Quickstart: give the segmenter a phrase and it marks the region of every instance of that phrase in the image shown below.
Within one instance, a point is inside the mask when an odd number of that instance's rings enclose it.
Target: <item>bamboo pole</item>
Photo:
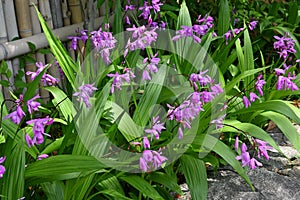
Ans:
[[[105,16],[106,14],[106,13],[108,6],[108,0],[105,0],[104,4],[103,2],[103,6],[102,4],[99,10],[100,17],[101,16]]]
[[[5,20],[4,15],[4,13],[2,1],[0,1],[0,27],[2,27],[0,30],[0,43],[7,42],[7,33]],[[1,90],[3,95],[5,99],[11,99],[11,96],[9,90],[13,89],[9,86],[10,87],[5,87],[1,85]],[[10,85],[13,85],[13,77],[8,78],[4,75],[1,75],[1,80],[5,80],[9,81]],[[12,65],[11,61],[7,61],[6,64],[8,65],[8,69],[11,70],[12,70]],[[14,105],[12,103],[8,103],[7,105],[9,109]]]
[[[31,18],[30,14],[29,1],[27,0],[15,0],[16,9],[17,19],[19,30],[20,35],[23,39],[24,38],[32,36],[32,29]],[[28,71],[36,71],[36,68],[34,64],[32,63],[26,63],[25,69],[26,73]],[[32,81],[31,80],[29,76],[26,76],[26,81],[28,82]]]
[[[17,22],[15,11],[14,2],[11,0],[4,0],[3,3],[4,16],[6,23],[7,37],[8,41],[11,41],[17,38],[19,38]],[[12,67],[13,77],[15,77],[18,72],[20,68],[19,59],[13,59],[12,62]],[[24,80],[22,81],[25,81],[25,77]]]
[[[67,26],[71,24],[71,20],[70,19],[71,13],[68,9],[68,7],[67,0],[62,0],[61,3],[62,12],[63,16],[63,20],[64,26]]]
[[[62,9],[60,0],[50,0],[50,5],[52,17],[54,29],[63,27],[63,20]]]
[[[62,10],[63,16],[64,27],[65,26],[67,26],[71,24],[71,18],[70,20],[71,13],[68,9],[68,5],[67,0],[62,0],[61,3]],[[69,47],[71,44],[71,42],[68,42],[66,45],[66,46],[68,49],[68,51],[70,55],[74,60],[75,58],[75,51],[69,48]]]
[[[71,14],[71,20],[72,24],[74,24],[79,23],[83,21],[82,11],[80,3],[80,0],[68,0],[69,10],[70,8]]]
[[[33,43],[36,47],[38,49],[48,47],[48,43],[43,33],[29,37],[14,41],[2,43],[0,45],[0,61],[4,59],[10,59],[31,52],[31,51],[28,45],[28,42]],[[68,36],[72,35],[75,31],[79,29],[83,29],[83,22],[76,24],[57,29],[53,30],[53,34],[57,37],[63,42],[69,41]],[[104,21],[104,17],[100,17],[95,19],[95,25],[94,29],[99,28],[99,25],[103,23]],[[110,23],[114,22],[113,21],[114,15],[110,15],[109,18]]]

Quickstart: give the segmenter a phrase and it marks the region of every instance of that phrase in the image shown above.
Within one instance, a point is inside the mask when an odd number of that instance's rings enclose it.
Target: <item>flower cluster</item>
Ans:
[[[183,129],[186,128],[191,129],[191,123],[200,112],[203,111],[203,105],[206,103],[212,102],[215,97],[223,92],[223,90],[219,84],[214,84],[214,80],[210,76],[206,74],[207,70],[203,72],[199,72],[199,74],[194,73],[190,75],[190,81],[195,91],[187,97],[185,101],[182,102],[179,106],[175,107],[168,105],[169,109],[167,115],[170,120],[175,120],[181,124],[178,130],[178,137],[181,139],[183,136]]]
[[[33,124],[33,133],[34,135],[33,140],[27,133],[25,137],[28,146],[30,147],[36,144],[42,144],[44,141],[44,135],[51,137],[49,134],[45,133],[45,126],[50,125],[55,121],[51,118],[49,118],[48,116],[44,118],[41,118],[30,120],[25,123],[29,124]]]
[[[135,76],[131,70],[129,69],[131,68],[124,68],[123,72],[124,71],[125,73],[124,74],[120,74],[117,72],[114,74],[107,74],[108,77],[114,77],[111,90],[111,93],[114,93],[115,89],[115,87],[120,90],[122,90],[122,88],[121,87],[124,82],[130,83],[130,79],[133,78],[135,78]]]
[[[226,32],[223,36],[225,38],[226,42],[226,44],[228,44],[228,40],[231,40],[234,36],[239,34],[240,32],[244,30],[244,28],[235,28],[232,30],[230,30]]]
[[[23,96],[22,93],[16,101],[15,101],[17,109],[3,118],[6,119],[10,118],[15,124],[20,124],[20,123],[22,119],[25,115],[25,113],[22,108],[23,100]],[[40,103],[36,101],[35,100],[41,96],[37,95],[36,96],[26,102],[27,107],[28,109],[28,111],[31,115],[34,111],[38,111],[38,107],[40,106]]]
[[[44,86],[52,86],[58,83],[58,80],[52,76],[48,74],[44,73],[41,79],[41,83],[42,82]],[[37,71],[35,72],[28,71],[27,70],[26,75],[29,75],[31,80],[33,80],[49,65],[43,65],[43,63],[42,62],[38,62],[36,63],[37,69]],[[50,66],[51,68],[51,65]]]
[[[152,0],[152,5],[149,5],[148,1],[144,1],[144,5],[138,9],[142,11],[142,12],[139,16],[139,17],[143,17],[143,19],[147,20],[151,14],[151,10],[152,10],[156,13],[160,11],[160,7],[164,4],[160,3],[160,0]]]
[[[258,23],[258,21],[251,21],[248,26],[251,31],[255,29]]]
[[[289,53],[293,53],[292,54],[296,53],[296,52],[295,48],[294,50],[295,42],[292,38],[290,38],[288,33],[285,33],[284,36],[280,37],[279,36],[275,36],[273,37],[277,40],[276,43],[275,41],[273,46],[275,50],[278,50],[279,55],[285,59],[287,58]]]
[[[83,101],[85,103],[86,107],[90,108],[91,106],[90,102],[89,101],[90,98],[94,90],[95,92],[97,89],[98,88],[94,87],[94,84],[85,84],[83,85],[78,88],[79,92],[74,93],[73,96],[77,96],[78,97],[78,101],[81,102]]]
[[[248,166],[252,169],[256,169],[257,166],[262,166],[262,163],[256,160],[256,158],[254,158],[254,156],[257,152],[257,157],[260,158],[261,158],[261,156],[265,157],[266,160],[269,160],[269,156],[267,152],[267,150],[272,150],[273,148],[269,146],[267,142],[257,139],[253,139],[252,142],[253,142],[252,146],[254,149],[254,154],[251,159],[251,157],[246,144],[244,143],[242,143],[240,150],[241,151],[240,155],[236,157],[237,160],[241,160],[242,162],[242,167]],[[239,148],[239,139],[237,136],[235,142],[234,147],[237,152]]]
[[[154,31],[156,31],[156,28],[152,28],[148,29],[143,25],[144,26],[136,27],[134,24],[132,28],[127,28],[126,30],[130,32],[133,32],[131,36],[131,38],[129,38],[124,52],[124,57],[126,57],[128,53],[128,51],[133,51],[137,49],[141,49],[143,50],[157,40],[158,34]]]
[[[110,64],[111,62],[110,58],[111,50],[115,48],[116,46],[117,41],[111,32],[103,31],[101,27],[98,31],[95,31],[91,32],[91,39],[94,46],[97,51],[98,51],[105,62],[105,63]]]
[[[177,31],[175,36],[171,39],[174,41],[176,41],[180,39],[180,38],[191,37],[192,37],[195,43],[201,43],[201,37],[205,35],[214,25],[213,23],[214,19],[210,16],[204,16],[202,19],[200,14],[197,21],[200,24],[196,24],[190,27],[191,26],[184,26],[180,27],[183,29]]]
[[[160,61],[160,58],[157,58],[157,52],[155,55],[151,57],[150,61],[151,62],[147,64],[143,72],[142,79],[145,80],[151,80],[151,78],[150,74],[152,73],[156,73],[158,72],[158,68],[157,66]],[[150,58],[146,58],[143,60],[143,64],[147,63],[147,62],[149,59]]]
[[[6,169],[2,164],[6,159],[5,155],[4,157],[0,157],[0,178],[2,178],[6,170]]]
[[[262,78],[262,74],[260,74],[257,78],[256,82],[255,83],[255,87],[256,89],[260,95],[261,96],[263,96],[264,92],[263,94],[263,87],[266,83],[267,82],[263,79]],[[253,102],[257,99],[259,99],[259,98],[256,93],[252,92],[250,92],[249,96],[249,100],[247,96],[243,96],[243,103],[246,108],[247,108],[251,106],[251,102]]]
[[[140,169],[145,172],[149,172],[148,171],[157,169],[168,159],[164,156],[162,156],[160,151],[148,150],[144,150],[143,153],[142,157],[139,160]]]
[[[152,128],[150,129],[145,129],[145,131],[146,133],[151,135],[151,138],[153,138],[153,135],[156,139],[157,141],[159,138],[160,133],[161,135],[162,130],[167,129],[164,127],[164,123],[161,123],[159,119],[159,116],[156,117],[153,117],[152,124]]]
[[[69,37],[67,38],[72,40],[71,43],[70,49],[77,50],[78,42],[78,41],[82,41],[84,45],[88,39],[87,30],[81,30],[80,33],[82,35],[78,36],[67,36]]]

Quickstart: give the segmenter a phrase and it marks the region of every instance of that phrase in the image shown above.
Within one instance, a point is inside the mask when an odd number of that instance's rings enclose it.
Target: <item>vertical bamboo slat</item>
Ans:
[[[79,23],[83,21],[82,11],[81,9],[80,0],[68,0],[69,10],[70,8],[71,14],[71,20],[72,24],[74,24]]]
[[[0,30],[0,44],[6,42],[7,42],[7,34],[5,22],[3,6],[2,1],[0,1],[0,27],[3,27]],[[5,99],[11,98],[10,97],[9,89],[1,85],[1,91]],[[7,80],[5,76],[6,75],[1,75],[1,80]],[[9,67],[11,67],[11,63],[12,62],[8,61],[6,62]],[[13,105],[7,105],[10,107]],[[10,82],[12,81],[10,80],[9,80]]]
[[[29,1],[27,0],[15,0],[16,11],[17,19],[19,30],[20,35],[22,38],[26,38],[27,37],[32,36],[32,29],[31,18],[30,14]],[[25,70],[26,71],[36,71],[36,68],[34,64],[32,63],[26,63]],[[26,81],[29,82],[31,81],[29,76],[26,76]]]
[[[108,6],[108,0],[105,0],[105,1],[101,7],[100,6],[99,12],[100,16],[105,16],[106,14],[106,10]]]
[[[60,0],[50,0],[50,5],[52,17],[53,23],[53,25],[55,29],[58,28],[63,27],[63,22],[62,9]]]
[[[14,2],[11,0],[4,0],[3,3],[4,16],[6,24],[7,36],[8,41],[12,41],[14,39],[19,38],[18,29],[15,11]],[[19,59],[13,59],[12,62],[12,69],[14,78],[20,68],[19,63]],[[25,77],[24,80],[25,82]]]
[[[68,7],[67,0],[62,0],[61,3],[62,12],[63,16],[63,20],[64,26],[70,25],[71,23],[70,16],[71,14],[69,10],[68,11]]]

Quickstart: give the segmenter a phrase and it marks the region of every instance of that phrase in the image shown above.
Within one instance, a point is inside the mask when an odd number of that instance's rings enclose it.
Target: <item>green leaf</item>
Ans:
[[[289,119],[283,115],[275,112],[269,111],[262,113],[261,115],[268,118],[273,121],[288,139],[293,145],[294,148],[298,150],[299,153],[300,151],[300,137],[296,129]]]
[[[280,152],[281,151],[274,140],[273,139],[268,133],[259,127],[253,124],[249,123],[242,123],[236,120],[224,120],[223,122],[225,126],[223,127],[222,132],[232,132],[237,133],[242,132],[239,130],[241,130],[256,138],[260,139],[267,142],[275,149]],[[226,126],[229,125],[231,126]],[[233,128],[234,127],[236,128]]]
[[[31,164],[26,168],[25,175],[25,179],[38,183],[53,181],[58,180],[64,180],[76,178],[80,176],[84,173],[88,173],[92,171],[96,171],[104,168],[105,166],[93,157],[92,156],[70,155],[59,155],[55,156],[52,156],[46,159],[41,160]]]
[[[32,98],[33,98],[33,97],[36,93],[39,86],[40,81],[44,73],[47,71],[48,67],[46,67],[33,81],[28,84],[26,93],[24,95],[24,101],[26,101]]]
[[[158,73],[154,76],[148,85],[143,94],[138,105],[138,107],[134,114],[133,119],[137,124],[143,127],[147,125],[150,115],[147,113],[150,113],[152,106],[156,104],[158,101],[162,88],[163,87],[167,72],[167,66],[163,65],[162,65],[159,69]]]
[[[74,83],[75,81],[75,74],[78,70],[78,67],[69,55],[67,50],[65,48],[61,41],[58,40],[53,34],[45,21],[43,16],[41,14],[36,7],[35,7],[39,19],[46,38],[47,39],[53,54],[57,60],[63,71],[65,75],[69,81],[73,89],[75,89]]]
[[[56,87],[46,87],[45,89],[49,91],[54,97],[53,101],[52,99],[54,105],[59,107],[60,110],[63,115],[68,122],[71,122],[73,118],[76,114],[76,112],[71,101],[63,91]]]
[[[177,185],[177,181],[176,177],[171,176],[167,174],[160,172],[153,172],[146,178],[152,181],[160,184],[179,194],[183,195],[183,194],[178,184]]]
[[[232,88],[243,79],[247,77],[257,73],[266,69],[270,67],[265,67],[263,68],[255,69],[247,71],[246,71],[243,73],[242,73],[238,76],[226,84],[225,89],[226,93],[229,93]]]
[[[251,107],[245,108],[239,110],[235,113],[234,114],[242,115],[243,114],[251,112],[264,111],[273,111],[279,113],[288,117],[293,120],[298,124],[300,124],[300,111],[296,107],[292,106],[290,102],[281,100],[269,100],[271,101],[267,101],[260,103],[251,105]]]
[[[244,62],[244,71],[250,71],[254,69],[254,61],[253,54],[252,45],[248,29],[246,27],[246,30],[244,32],[244,54],[245,58]],[[244,86],[251,88],[254,86],[254,75],[250,75],[245,78],[245,82]]]
[[[150,184],[142,178],[138,176],[134,175],[129,175],[131,176],[122,176],[118,178],[128,183],[132,186],[138,190],[144,195],[147,197],[157,200],[161,199],[163,200],[163,199],[159,194],[152,186],[151,184]]]
[[[97,0],[97,8],[100,8],[105,1],[106,0]]]
[[[36,49],[36,48],[35,44],[31,43],[32,42],[27,42],[28,45],[31,51],[35,51]]]
[[[122,13],[121,3],[120,0],[116,0],[115,5],[116,5],[115,9],[115,13],[113,26],[112,29],[113,27],[113,32],[115,35],[122,32],[123,30]]]
[[[183,155],[180,159],[181,166],[188,185],[189,189],[191,193],[192,199],[199,200],[203,199],[204,200],[207,198],[208,186],[207,180],[206,169],[204,162],[201,160],[188,155]]]
[[[64,199],[64,183],[61,181],[56,181],[52,182],[42,183],[41,186],[46,195],[48,200],[57,200]]]
[[[6,152],[6,160],[4,163],[5,168],[6,166],[6,171],[3,178],[0,182],[0,184],[4,184],[2,190],[1,194],[2,194],[8,199],[18,199],[24,196],[24,188],[25,180],[24,182],[25,161],[25,157],[24,138],[22,138],[16,143],[11,139],[9,140],[11,141],[6,143],[6,147],[7,149],[11,149]]]
[[[50,143],[41,153],[42,154],[49,154],[56,150],[58,150],[60,147],[64,138],[65,137],[62,137],[55,140],[55,141]]]
[[[225,144],[217,138],[209,134],[205,134],[205,135],[196,136],[198,137],[194,140],[201,141],[202,141],[201,145],[203,145],[203,149],[212,150],[224,159],[228,164],[232,166],[235,170],[248,184],[251,188],[253,191],[254,189],[254,188],[247,174],[246,173],[245,169],[241,166],[240,162],[236,160],[236,156],[237,156],[235,152]]]
[[[222,36],[222,35],[228,31],[230,23],[230,12],[229,5],[227,0],[220,0],[219,12],[218,21],[218,26],[217,24],[218,31],[218,35]]]
[[[186,4],[185,0],[184,0],[181,5],[179,13],[179,15],[176,28],[177,30],[181,29],[181,26],[192,26],[191,18],[189,12],[188,8]]]

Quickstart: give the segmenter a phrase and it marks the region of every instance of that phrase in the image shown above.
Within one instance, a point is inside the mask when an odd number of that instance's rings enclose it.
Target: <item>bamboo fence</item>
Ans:
[[[108,9],[108,0],[98,9],[96,6],[97,1],[91,0],[0,0],[0,62],[5,61],[9,69],[12,73],[12,76],[8,79],[4,75],[0,76],[1,81],[10,81],[10,87],[0,87],[5,99],[10,99],[10,91],[15,90],[14,81],[16,81],[16,77],[20,70],[24,72],[36,70],[35,62],[50,63],[54,62],[54,57],[50,54],[45,55],[37,52],[32,54],[32,50],[28,44],[33,44],[36,50],[49,47],[42,30],[34,6],[38,8],[48,25],[53,31],[54,35],[64,42],[67,49],[71,43],[69,42],[68,36],[74,35],[78,29],[98,29],[100,25],[104,22],[104,17],[108,11],[111,14],[112,9]],[[61,79],[58,67],[51,67],[48,72],[59,79]],[[39,93],[43,98],[50,97],[47,92],[40,90]],[[76,57],[76,52],[69,50],[70,55],[74,58]],[[26,57],[25,66],[20,66],[24,62],[19,62]],[[31,82],[30,78],[26,77],[22,81]],[[109,14],[111,22],[114,16]],[[31,55],[31,59],[27,58]]]

